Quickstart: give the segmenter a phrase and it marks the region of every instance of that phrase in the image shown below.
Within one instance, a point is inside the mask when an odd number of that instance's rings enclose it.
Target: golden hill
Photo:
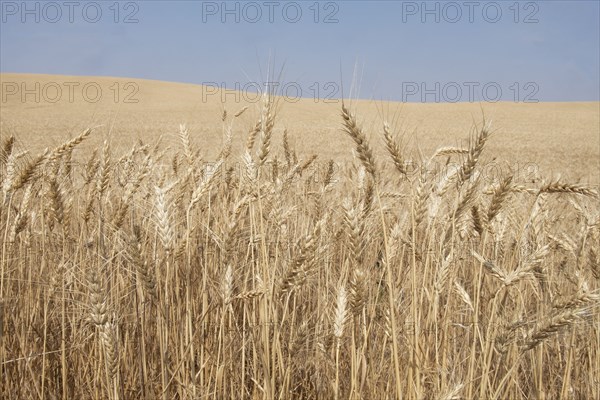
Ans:
[[[23,146],[34,151],[58,145],[88,127],[97,127],[90,139],[81,148],[94,148],[110,135],[112,142],[128,147],[139,139],[151,143],[162,134],[165,142],[173,148],[178,148],[177,135],[180,123],[187,123],[195,144],[209,160],[219,151],[223,129],[222,115],[224,110],[231,116],[244,107],[249,108],[234,124],[234,145],[240,146],[259,114],[260,105],[253,93],[221,92],[204,86],[137,79],[3,73],[0,77],[2,85],[0,134],[14,134]],[[597,184],[600,180],[600,103],[482,103],[433,104],[381,102],[360,100],[352,103],[375,149],[384,157],[381,137],[383,120],[395,121],[395,127],[409,149],[420,149],[426,157],[438,147],[464,144],[474,122],[481,123],[484,114],[495,132],[486,149],[486,160],[499,159],[489,170],[501,168],[505,174],[510,167],[523,179],[533,178],[537,168],[542,176],[553,176],[560,171],[564,178]],[[304,155],[317,154],[323,161],[330,158],[340,161],[350,160],[352,144],[341,131],[340,101],[327,102],[305,98],[298,101],[282,97],[274,142],[278,147],[283,129],[287,129],[298,152]]]

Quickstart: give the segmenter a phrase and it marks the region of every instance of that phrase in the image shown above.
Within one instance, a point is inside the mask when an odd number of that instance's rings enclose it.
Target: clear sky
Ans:
[[[129,2],[99,1],[9,1],[1,0],[0,71],[12,72],[126,77],[195,83],[214,83],[223,87],[248,89],[267,80],[267,66],[283,67],[282,84],[288,95],[300,94],[304,97],[340,97],[342,81],[347,97],[353,73],[360,91],[354,97],[407,101],[475,101],[500,99],[511,101],[600,101],[600,10],[599,1],[459,1],[455,2],[415,1],[242,1],[137,1]]]

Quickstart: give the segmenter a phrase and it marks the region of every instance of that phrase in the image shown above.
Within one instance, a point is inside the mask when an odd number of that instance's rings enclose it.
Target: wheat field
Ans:
[[[0,161],[0,240],[0,399],[600,399],[600,207],[598,199],[597,104],[494,105],[480,114],[478,105],[421,105],[442,122],[452,110],[476,110],[477,120],[450,126],[449,136],[436,137],[432,120],[412,120],[432,130],[417,141],[385,106],[358,101],[329,104],[286,104],[268,93],[256,104],[208,102],[187,115],[170,114],[170,128],[138,117],[133,107],[146,107],[146,116],[157,115],[160,104],[127,105],[114,117],[111,106],[59,104],[42,106],[4,101]],[[531,176],[513,168],[490,169],[490,165],[513,166],[515,161],[540,167]],[[572,142],[550,135],[543,124],[568,127]],[[198,125],[178,125],[199,112],[205,120],[206,138]],[[511,115],[519,122],[503,137],[495,127],[511,123]],[[564,152],[552,154],[534,149],[550,149],[558,139]],[[63,117],[64,131],[46,129]],[[313,110],[328,118],[315,127]],[[417,110],[407,105],[399,117]],[[551,112],[563,109],[562,119]]]

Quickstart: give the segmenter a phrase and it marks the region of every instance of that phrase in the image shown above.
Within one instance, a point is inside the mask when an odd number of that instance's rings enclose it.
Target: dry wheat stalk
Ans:
[[[284,154],[286,161],[288,170],[292,165],[293,164],[292,155],[292,150],[289,141],[289,139],[288,128],[284,129],[283,138],[283,142],[282,140],[283,146]]]
[[[438,297],[444,290],[447,284],[451,272],[451,268],[453,260],[453,255],[452,251],[439,262],[439,266],[436,270],[434,285],[435,292]]]
[[[586,185],[575,184],[561,183],[558,180],[547,184],[543,186],[539,189],[539,193],[562,193],[579,194],[596,198],[598,197],[598,191]]]
[[[234,204],[232,214],[230,217],[230,221],[227,226],[223,241],[222,250],[224,257],[223,265],[227,265],[231,262],[234,251],[233,246],[238,236],[238,234],[243,212],[251,200],[248,196],[244,196]]]
[[[564,233],[562,233],[560,237],[548,233],[548,239],[552,240],[555,244],[555,248],[559,249],[576,257],[576,249],[577,245],[575,244],[574,240]]]
[[[14,152],[10,152],[8,156],[6,163],[6,172],[3,176],[2,186],[2,190],[4,199],[4,204],[6,205],[11,197],[11,189],[14,185],[13,184],[17,176],[17,163],[18,159],[24,156],[26,152],[18,154]]]
[[[600,280],[600,254],[597,249],[594,248],[596,247],[590,247],[588,251],[588,261],[589,267],[592,272],[593,275],[596,280]]]
[[[573,309],[600,305],[600,295],[597,291],[595,292],[590,291],[587,284],[583,283],[578,290],[576,294],[566,299],[559,300],[553,303],[553,309]]]
[[[30,201],[32,196],[33,186],[32,184],[26,186],[26,188],[24,192],[20,207],[17,215],[12,225],[9,236],[9,243],[14,243],[17,235],[24,229],[27,224],[29,220],[29,211]]]
[[[443,156],[460,155],[469,153],[469,150],[467,149],[455,147],[442,147],[437,149],[431,157],[432,159],[436,157]]]
[[[472,203],[476,197],[478,185],[478,181],[476,179],[469,187],[465,193],[460,200],[458,204],[454,213],[454,221],[460,222],[462,218],[470,207]]]
[[[82,142],[92,133],[92,129],[87,128],[83,133],[71,140],[54,149],[50,154],[49,159],[49,164],[55,164],[66,154],[70,152],[78,145]]]
[[[215,177],[218,173],[224,161],[221,159],[211,166],[207,166],[202,180],[196,188],[192,194],[190,202],[188,208],[189,211],[193,208],[196,203],[198,203],[205,193],[209,191],[212,186]]]
[[[89,300],[90,310],[90,320],[98,327],[104,326],[108,321],[108,304],[105,290],[103,286],[101,278],[96,270],[92,267],[88,273],[87,277],[90,294]]]
[[[384,137],[386,148],[392,160],[395,167],[402,175],[407,175],[406,166],[403,159],[401,150],[399,145],[395,141],[391,132],[390,125],[386,122],[384,122],[383,127]]]
[[[349,296],[350,298],[350,310],[352,314],[356,317],[360,315],[366,303],[368,294],[368,283],[367,276],[364,270],[358,267],[353,270],[351,279],[350,280]]]
[[[261,145],[258,154],[257,154],[259,166],[263,166],[266,161],[270,150],[270,146],[275,120],[275,104],[273,99],[270,94],[265,94],[263,97],[263,106],[260,121],[260,129]]]
[[[435,191],[438,197],[444,196],[453,183],[458,179],[461,168],[455,165],[450,165],[446,170],[437,184]]]
[[[134,225],[132,234],[129,241],[129,256],[135,268],[136,274],[146,293],[151,298],[156,298],[156,283],[154,275],[150,270],[149,266],[144,257],[144,250],[142,244],[141,233],[141,229],[138,225]]]
[[[471,138],[470,139],[471,142],[469,148],[469,152],[466,159],[463,164],[460,171],[460,181],[465,182],[469,180],[475,170],[475,167],[478,162],[484,147],[491,134],[490,127],[484,123],[478,133]]]
[[[461,284],[457,281],[454,282],[455,289],[459,296],[462,300],[469,308],[473,313],[474,309],[473,303],[469,294],[468,293]]]
[[[0,168],[4,167],[8,160],[8,158],[13,151],[15,142],[15,138],[13,135],[9,135],[11,136],[6,137],[0,147]]]
[[[356,145],[356,149],[358,156],[366,170],[372,177],[375,181],[376,175],[376,171],[375,160],[373,156],[373,153],[367,141],[366,136],[362,130],[358,125],[355,116],[347,109],[342,102],[342,114],[344,130],[354,141]]]
[[[534,348],[546,340],[557,334],[562,330],[574,324],[578,321],[582,320],[590,316],[590,309],[585,307],[581,308],[564,309],[551,317],[537,329],[530,331],[527,336],[522,347],[522,352],[530,350]]]
[[[172,228],[171,203],[167,198],[168,193],[173,189],[176,183],[175,182],[164,188],[156,186],[154,187],[155,197],[154,207],[155,213],[155,221],[158,235],[165,250],[168,252],[172,251],[174,244],[174,233]]]
[[[335,164],[333,160],[329,160],[327,168],[323,182],[323,187],[322,191],[325,192],[329,190],[335,182],[334,180],[335,168]]]
[[[117,330],[117,327],[114,322],[107,322],[100,328],[100,336],[105,354],[105,360],[110,379],[115,379],[119,368],[119,342]]]
[[[362,208],[362,212],[361,219],[365,220],[369,215],[371,211],[373,205],[374,193],[374,184],[372,180],[369,180],[365,188],[362,198],[361,204]]]
[[[108,140],[105,139],[102,152],[102,160],[100,166],[96,188],[96,193],[98,196],[98,198],[101,198],[108,188],[108,186],[110,175],[111,167],[110,146]]]
[[[340,286],[337,293],[336,304],[333,326],[333,333],[339,344],[339,342],[343,335],[344,330],[347,317],[347,311],[346,307],[347,303],[347,298],[346,291],[344,286]]]
[[[360,212],[352,203],[351,199],[345,199],[342,205],[344,214],[344,222],[349,240],[350,252],[352,256],[353,265],[360,265],[365,242],[364,240],[365,224]]]
[[[248,106],[244,106],[243,108],[238,111],[234,114],[234,118],[237,118],[241,116],[248,108]]]
[[[24,167],[23,167],[19,173],[13,181],[9,191],[16,191],[23,187],[28,183],[29,183],[40,166],[47,158],[47,149],[44,153],[33,159]]]
[[[416,189],[416,196],[414,210],[415,208],[415,225],[418,226],[424,219],[428,211],[428,207],[427,202],[430,196],[431,192],[429,185],[424,173],[419,177],[419,183]]]
[[[473,227],[476,233],[480,236],[483,234],[484,227],[484,223],[480,212],[478,207],[474,204],[471,208],[471,215],[473,223]]]
[[[180,124],[179,129],[179,137],[182,145],[183,151],[188,163],[188,167],[191,168],[195,165],[194,153],[192,148],[191,143],[189,132],[185,124]]]
[[[482,263],[486,270],[493,276],[503,282],[507,279],[507,273],[501,268],[491,261],[486,259],[473,250],[472,255],[481,263]]]
[[[246,144],[246,148],[250,153],[254,147],[255,141],[257,136],[261,129],[261,122],[260,120],[255,123],[255,124],[253,128],[249,131],[247,140]]]
[[[261,297],[262,296],[267,292],[266,288],[260,287],[259,289],[246,291],[239,294],[234,297],[234,299],[238,299],[244,301],[246,301]]]
[[[221,289],[221,293],[223,304],[224,306],[228,306],[231,302],[233,298],[233,269],[230,263],[226,269],[223,278]]]
[[[328,218],[326,214],[321,221],[316,223],[313,231],[300,241],[298,244],[299,251],[292,261],[286,273],[281,282],[280,289],[282,293],[289,292],[303,285],[311,272],[319,237]]]
[[[65,212],[65,208],[63,198],[64,198],[62,189],[56,179],[52,179],[49,183],[48,195],[49,199],[50,207],[50,214],[53,219],[60,224],[64,223]]]
[[[511,185],[513,177],[512,174],[504,179],[498,187],[494,190],[492,199],[489,206],[487,213],[487,219],[488,223],[492,222],[495,217],[499,213],[511,190]]]
[[[97,154],[97,149],[93,149],[92,153],[86,164],[85,168],[84,181],[84,185],[88,185],[94,178],[98,170],[100,165],[100,161]]]

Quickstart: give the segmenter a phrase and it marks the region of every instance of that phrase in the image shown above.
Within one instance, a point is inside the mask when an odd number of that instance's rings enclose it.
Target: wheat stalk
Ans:
[[[522,352],[530,350],[536,347],[546,340],[554,336],[564,329],[589,316],[590,312],[588,308],[575,308],[573,309],[566,309],[554,315],[538,328],[529,332],[522,346]]]
[[[508,196],[511,190],[511,185],[513,177],[512,174],[504,179],[500,185],[494,190],[492,199],[489,206],[487,213],[487,220],[490,224],[496,216],[500,211]]]
[[[390,127],[388,123],[384,122],[383,126],[385,146],[392,160],[394,165],[399,172],[403,175],[407,174],[406,166],[402,156],[402,153],[399,145],[395,141],[392,135]]]
[[[354,140],[359,158],[366,170],[372,177],[375,181],[376,175],[376,171],[375,160],[373,156],[373,153],[368,143],[364,133],[357,123],[356,118],[342,102],[342,115],[344,131]]]
[[[471,140],[467,157],[462,166],[460,172],[460,181],[465,182],[469,180],[475,170],[475,167],[478,162],[484,147],[491,134],[490,127],[484,123],[482,127],[476,135]]]
[[[539,193],[558,193],[579,194],[596,198],[599,196],[597,190],[585,185],[562,183],[557,181],[546,184],[539,189]]]

